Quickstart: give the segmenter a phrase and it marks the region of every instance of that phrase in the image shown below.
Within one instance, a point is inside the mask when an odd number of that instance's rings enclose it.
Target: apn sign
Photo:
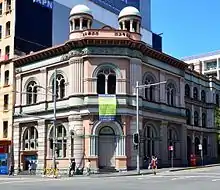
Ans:
[[[43,6],[44,7],[51,9],[53,9],[53,0],[33,0],[33,3],[37,3]]]

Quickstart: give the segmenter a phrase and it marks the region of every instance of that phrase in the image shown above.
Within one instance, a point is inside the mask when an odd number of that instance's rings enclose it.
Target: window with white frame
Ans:
[[[167,104],[171,106],[174,106],[175,102],[175,95],[176,91],[175,93],[175,87],[173,83],[169,83],[167,86],[167,90],[166,88],[167,92]]]
[[[38,132],[36,128],[34,127],[28,127],[25,131],[23,137],[23,150],[37,150],[38,148]]]
[[[61,74],[57,74],[56,81],[56,98],[59,99],[63,99],[65,96],[65,89],[66,91],[65,84],[65,79],[63,75]],[[52,91],[54,95],[54,79],[52,82]]]
[[[27,91],[26,89],[27,93],[27,103],[28,105],[37,103],[37,83],[34,81],[30,81],[27,86]]]
[[[114,70],[109,67],[105,67],[107,68],[100,69],[97,75],[97,93],[100,94],[115,94],[116,92],[116,74]]]
[[[62,125],[57,125],[55,128],[55,139],[54,138],[54,127],[50,130],[49,141],[49,150],[50,150],[49,154],[52,158],[53,152],[53,147],[54,139],[56,144],[55,151],[56,149],[56,156],[59,158],[66,158],[67,156],[67,133],[66,128]]]
[[[155,86],[151,86],[147,88],[145,88],[145,99],[148,101],[153,101],[155,97]],[[145,79],[144,83],[147,85],[155,83],[154,79],[151,75],[147,75],[146,79]]]

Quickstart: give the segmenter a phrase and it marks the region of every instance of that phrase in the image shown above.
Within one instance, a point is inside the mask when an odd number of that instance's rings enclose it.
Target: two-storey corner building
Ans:
[[[0,100],[0,153],[1,157],[0,174],[7,174],[7,169],[8,167],[11,163],[13,154],[12,153],[12,149],[11,144],[12,146],[13,120],[14,96],[13,90],[14,88],[14,70],[13,63],[10,59],[6,61],[1,61],[0,64],[0,95],[1,93]]]
[[[218,155],[218,129],[216,125],[216,118],[215,114],[216,107],[219,107],[219,94],[220,82],[214,78],[205,76],[200,74],[192,69],[187,69],[185,72],[185,96],[186,116],[186,120],[188,132],[187,141],[187,152],[188,160],[190,160],[190,155],[195,154],[200,163],[201,161],[201,150],[199,149],[199,145],[202,145],[203,155],[205,162],[208,163],[215,162]]]
[[[208,144],[211,148],[213,158],[216,157],[215,148],[212,149],[215,131],[206,132],[206,128],[197,128],[187,125],[185,105],[185,77],[190,86],[197,85],[207,90],[207,97],[211,102],[210,82],[206,82],[207,79],[186,70],[188,65],[183,62],[163,53],[156,51],[142,42],[140,30],[141,16],[138,10],[132,7],[126,7],[119,13],[119,29],[115,30],[108,26],[98,29],[91,29],[93,18],[91,10],[82,4],[73,8],[70,14],[70,30],[69,41],[64,44],[27,55],[14,60],[16,85],[16,92],[15,115],[22,115],[14,117],[14,150],[15,168],[27,171],[29,162],[33,161],[38,171],[42,171],[43,169],[52,165],[53,147],[53,134],[54,127],[51,122],[53,118],[53,105],[54,74],[56,68],[57,106],[57,123],[55,127],[56,157],[60,171],[68,169],[70,158],[75,158],[77,167],[82,168],[89,158],[94,171],[113,168],[117,170],[125,170],[136,167],[136,158],[137,150],[133,147],[132,136],[136,131],[136,93],[135,88],[137,80],[140,84],[149,84],[167,80],[166,84],[140,90],[139,104],[140,108],[139,117],[139,128],[141,136],[140,152],[141,156],[141,167],[144,167],[144,157],[154,155],[158,157],[160,166],[169,166],[171,162],[171,153],[168,149],[169,145],[174,147],[174,166],[187,165],[187,163],[187,136],[192,134],[200,134],[200,131],[204,131],[203,137],[209,136]],[[104,94],[115,95],[117,104],[116,119],[104,121],[99,119],[99,97]],[[195,105],[191,104],[186,101],[187,107],[200,110],[199,102]],[[201,105],[210,120],[210,126],[212,123],[211,110],[209,114],[205,106]],[[188,144],[191,145],[190,150],[194,151],[194,139],[188,137],[191,141]],[[207,108],[211,108],[207,103]]]

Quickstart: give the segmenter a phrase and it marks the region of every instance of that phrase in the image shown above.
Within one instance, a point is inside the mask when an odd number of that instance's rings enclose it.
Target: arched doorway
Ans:
[[[115,168],[115,157],[117,144],[114,131],[112,128],[108,126],[105,126],[100,129],[98,139],[98,151],[99,163],[99,167],[100,169],[107,168],[105,169],[111,168]]]
[[[190,159],[192,152],[192,141],[190,137],[191,136],[187,136],[187,156],[188,164],[190,164]]]

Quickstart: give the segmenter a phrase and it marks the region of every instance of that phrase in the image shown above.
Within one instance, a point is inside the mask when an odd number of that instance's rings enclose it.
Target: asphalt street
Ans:
[[[45,178],[21,177],[23,178],[15,177],[0,177],[0,185],[1,189],[14,190],[16,187],[16,190],[53,190],[104,190],[102,189],[109,190],[134,190],[132,189],[144,190],[148,189],[153,190],[168,190],[172,189],[181,190],[200,190],[215,189],[219,189],[220,183],[220,167],[213,167],[209,168],[206,168],[189,170],[173,172],[166,172],[160,173],[155,176],[151,175],[136,176],[110,177],[86,177],[64,178],[57,179]]]

